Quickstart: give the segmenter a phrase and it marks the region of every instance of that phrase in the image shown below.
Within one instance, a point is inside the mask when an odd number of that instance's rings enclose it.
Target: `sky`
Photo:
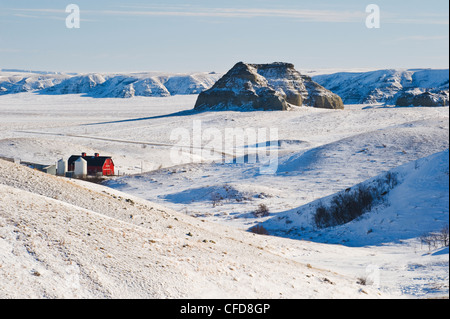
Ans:
[[[0,69],[16,69],[81,73],[96,72],[137,72],[142,71],[185,72],[225,72],[239,61],[250,63],[291,62],[300,70],[335,69],[434,68],[449,68],[449,2],[445,0],[366,0],[317,1],[289,0],[268,1],[264,0],[229,0],[225,1],[205,0],[160,0],[154,1],[126,0],[0,0]],[[368,14],[365,8],[370,4],[376,4],[380,9],[380,28],[369,28],[365,25]],[[76,4],[80,10],[80,28],[67,28],[66,21],[68,15],[65,8],[70,4]]]

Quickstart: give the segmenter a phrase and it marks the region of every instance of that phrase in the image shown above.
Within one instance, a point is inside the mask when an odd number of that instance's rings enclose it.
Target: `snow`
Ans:
[[[57,74],[26,73],[8,72],[0,72],[0,95],[7,94],[13,94],[25,92],[38,90],[42,90],[59,84],[68,78],[69,78],[69,75]]]
[[[359,218],[345,225],[322,229],[315,228],[313,215],[318,204],[327,204],[335,194],[281,214],[266,221],[262,225],[273,235],[324,243],[344,245],[358,250],[371,252],[370,258],[382,274],[381,282],[388,283],[405,294],[426,297],[448,293],[448,261],[448,247],[427,247],[419,238],[425,234],[442,230],[449,222],[449,150],[403,165],[388,172],[398,175],[399,184],[374,208]],[[340,259],[332,253],[323,262],[322,267],[329,267],[330,263]],[[354,265],[342,260],[342,264],[338,266],[344,273],[352,269]],[[385,178],[384,174],[360,184],[363,185],[373,185],[375,181]],[[350,263],[357,263],[352,258]],[[401,278],[401,285],[397,278]]]
[[[305,237],[316,241],[334,243],[342,243],[353,246],[365,246],[396,242],[413,238],[418,238],[426,233],[442,229],[448,222],[448,209],[449,205],[448,194],[449,154],[448,150],[398,167],[389,171],[393,176],[397,176],[399,184],[371,211],[364,214],[362,218],[341,226],[337,226],[330,229],[320,230],[316,228],[312,218],[318,204],[327,204],[336,194],[331,195],[293,210],[279,215],[263,224],[270,231],[281,232],[291,237],[300,238]],[[385,179],[386,172],[379,176],[363,182],[356,186],[364,185],[381,187],[377,181]],[[422,216],[427,216],[426,220]]]
[[[24,92],[38,92],[42,94],[84,94],[92,97],[103,98],[129,98],[137,96],[154,97],[164,97],[174,95],[181,95],[198,94],[212,87],[224,74],[203,72],[184,74],[157,72],[116,73],[67,74],[46,72],[13,70],[1,70],[0,75],[0,95],[13,94]],[[391,69],[383,70],[361,69],[346,70],[332,69],[323,70],[300,70],[303,75],[311,76],[314,81],[341,97],[346,104],[354,104],[365,103],[372,104],[381,103],[394,104],[398,93],[406,91],[417,91],[421,93],[427,90],[449,92],[449,69]],[[277,79],[279,86],[292,88],[290,81]],[[296,88],[302,90],[305,88]]]
[[[277,249],[279,238],[260,238],[255,235],[192,218],[137,198],[103,187],[51,176],[0,160],[0,297],[5,298],[231,298],[380,298],[384,294],[370,287],[361,288],[353,278],[318,269],[282,256]],[[300,242],[292,242],[294,249],[310,250]]]
[[[449,70],[427,69],[389,69],[387,70],[378,70],[362,72],[344,72],[311,74],[313,80],[340,96],[346,104],[373,103],[384,103],[391,105],[395,105],[396,95],[400,92],[418,89],[422,92],[431,89],[436,91],[449,90]]]
[[[345,111],[297,107],[288,112],[192,112],[197,95],[177,95],[165,97],[95,98],[83,94],[49,95],[30,92],[0,96],[0,156],[45,164],[55,164],[59,159],[83,152],[112,156],[121,175],[108,181],[105,186],[51,176],[0,160],[0,296],[6,298],[363,298],[423,298],[448,297],[448,249],[429,249],[421,244],[419,236],[428,231],[439,231],[448,220],[448,180],[449,108],[397,108],[374,104],[345,105]],[[313,230],[309,218],[300,219],[297,212],[360,183],[367,183],[391,170],[401,175],[401,183],[390,192],[385,202],[360,219],[332,229]],[[170,137],[176,128],[189,133],[188,143],[195,143],[195,121],[201,121],[202,134],[214,128],[223,143],[231,141],[225,129],[253,128],[278,129],[274,140],[268,133],[255,142],[240,147],[249,156],[267,147],[267,142],[272,141],[278,154],[278,169],[275,174],[261,174],[262,163],[223,163],[221,153],[198,152],[188,144],[182,155],[189,163],[176,165],[169,156],[178,140]],[[249,228],[262,223],[273,236],[261,236],[248,232]],[[266,204],[271,214],[257,219],[253,214],[259,204]],[[364,286],[356,283],[362,278],[375,278],[375,282]],[[199,145],[216,147],[206,136]]]
[[[78,74],[47,74],[27,72],[0,72],[0,95],[5,94],[12,94],[24,92],[38,92],[42,94],[60,95],[61,94],[85,94],[89,96],[100,98],[128,98],[136,96],[144,96],[161,97],[173,95],[179,95],[198,94],[205,90],[210,88],[221,76],[220,74],[202,72],[204,73],[181,74],[157,72],[127,73],[112,74],[108,73]]]

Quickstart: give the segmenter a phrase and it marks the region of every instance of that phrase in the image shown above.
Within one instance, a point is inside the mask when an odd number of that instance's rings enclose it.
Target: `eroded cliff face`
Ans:
[[[414,99],[418,102],[421,98],[413,98],[426,92],[440,95],[449,91],[449,69],[385,69],[365,72],[355,72],[351,71],[317,75],[312,77],[313,81],[318,83],[329,90],[339,95],[345,104],[375,104],[396,105],[396,101],[401,97],[405,97],[409,99]],[[400,102],[416,104],[414,101],[406,101],[402,99]]]
[[[300,106],[304,105],[322,108],[339,109],[343,109],[343,103],[339,96],[327,90],[318,84],[312,81],[310,77],[304,76],[296,71],[293,64],[285,63],[259,64],[247,64],[240,61],[210,89],[200,94],[196,104],[195,109],[202,110],[230,110],[234,109],[247,110],[259,109],[260,110],[287,110],[292,106]]]
[[[35,92],[39,94],[48,95],[82,94],[88,96],[98,98],[131,98],[136,96],[151,97],[166,97],[176,95],[181,95],[198,94],[211,87],[221,76],[215,73],[196,73],[186,74],[154,72],[107,74],[109,73],[73,74],[66,74],[14,72],[6,72],[0,71],[0,96],[25,92]]]
[[[434,93],[429,91],[423,92],[419,90],[411,90],[413,91],[404,92],[399,95],[396,101],[396,106],[419,106],[430,107],[449,106],[449,91],[447,90],[439,91]]]

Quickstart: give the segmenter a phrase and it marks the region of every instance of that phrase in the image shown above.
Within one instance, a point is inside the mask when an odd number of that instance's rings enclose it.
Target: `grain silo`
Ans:
[[[62,159],[60,159],[57,163],[57,175],[61,176],[65,176],[65,175],[68,170],[68,162],[66,160]]]
[[[87,176],[87,161],[81,157],[77,159],[74,164],[74,176],[77,177],[82,177]]]

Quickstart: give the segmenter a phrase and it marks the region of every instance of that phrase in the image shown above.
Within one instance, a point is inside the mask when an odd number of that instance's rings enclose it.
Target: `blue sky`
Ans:
[[[316,1],[286,0],[277,1],[255,0],[231,0],[225,1],[203,0],[190,1],[172,0],[161,1],[77,0],[0,0],[0,68],[11,68],[68,72],[113,72],[158,71],[176,72],[209,71],[225,72],[237,62],[264,63],[279,61],[294,63],[298,69],[341,68],[448,68],[449,52],[449,2],[445,0],[397,0],[393,1],[379,0]],[[367,15],[364,8],[373,2],[381,8],[381,29],[367,29],[365,23]],[[66,29],[66,6],[71,3],[77,4],[81,11],[81,27],[77,29]]]

